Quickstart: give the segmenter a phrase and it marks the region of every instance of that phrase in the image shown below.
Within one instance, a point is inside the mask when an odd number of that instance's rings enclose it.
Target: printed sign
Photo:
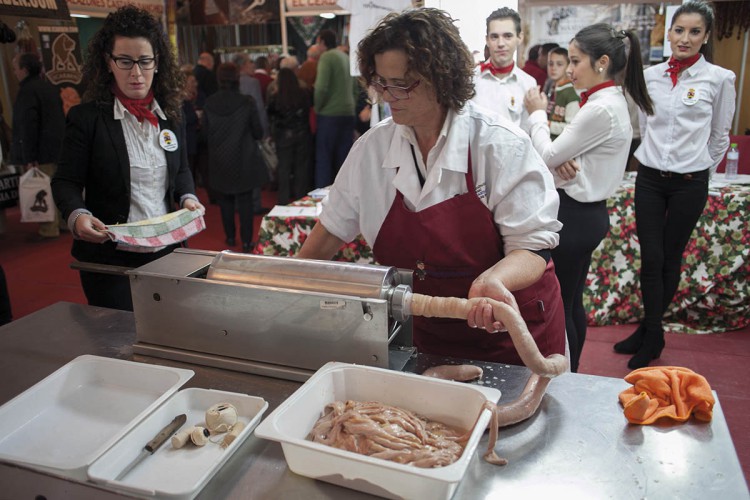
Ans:
[[[82,61],[78,29],[74,26],[39,26],[38,29],[41,42],[41,53],[47,79],[53,84],[59,87],[65,113],[72,107],[80,103],[84,86],[82,82]]]
[[[0,14],[2,17],[9,16],[43,18],[61,19],[70,20],[70,14],[66,0],[0,0]]]

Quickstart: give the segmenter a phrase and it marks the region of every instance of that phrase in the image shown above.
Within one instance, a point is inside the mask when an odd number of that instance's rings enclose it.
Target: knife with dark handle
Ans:
[[[177,416],[158,433],[153,439],[148,442],[138,456],[119,473],[115,480],[118,481],[125,477],[134,468],[143,460],[148,456],[152,455],[156,450],[160,448],[167,439],[173,434],[186,422],[187,418],[185,414],[182,414]]]

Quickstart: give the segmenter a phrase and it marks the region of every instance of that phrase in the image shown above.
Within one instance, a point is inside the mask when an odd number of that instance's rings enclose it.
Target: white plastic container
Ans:
[[[178,392],[110,449],[89,468],[88,473],[90,479],[111,489],[145,498],[152,497],[165,499],[186,500],[194,498],[211,478],[251,433],[259,422],[269,404],[262,398],[222,391],[190,388]],[[210,438],[210,442],[199,448],[189,442],[181,448],[175,450],[169,440],[153,454],[149,456],[118,482],[115,477],[140,453],[144,446],[154,435],[177,415],[186,414],[187,420],[182,429],[192,426],[205,426],[205,411],[216,403],[229,403],[236,407],[239,421],[246,426],[227,448],[222,448],[219,444],[226,434],[218,434]]]
[[[76,479],[85,480],[87,468],[102,454],[175,392],[181,386],[195,374],[190,370],[151,365],[88,355],[84,355],[73,360],[7,403],[0,407],[0,459],[26,465],[33,468]]]
[[[487,399],[497,403],[501,391],[372,367],[333,362],[325,365],[263,421],[256,429],[255,436],[280,442],[289,468],[298,474],[376,495],[395,498],[434,499],[449,499],[453,494],[475,454],[478,443],[488,424],[491,414],[489,410],[481,410]],[[462,456],[454,463],[444,467],[425,469],[361,455],[310,441],[306,437],[327,404],[338,400],[377,401],[412,411],[431,419],[460,428],[473,430]]]

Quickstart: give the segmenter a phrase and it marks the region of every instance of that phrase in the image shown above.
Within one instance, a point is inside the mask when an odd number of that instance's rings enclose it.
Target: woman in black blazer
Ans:
[[[183,81],[161,24],[147,12],[128,5],[109,15],[89,46],[83,73],[88,85],[82,104],[71,109],[67,117],[66,136],[61,160],[52,182],[53,196],[74,236],[72,254],[78,261],[132,268],[146,264],[172,251],[176,245],[156,249],[148,247],[124,247],[113,242],[103,233],[107,225],[138,221],[167,214],[179,206],[192,210],[205,210],[197,199],[188,163],[184,122],[181,117],[181,90]],[[132,311],[129,281],[126,276],[81,271],[81,282],[89,304]]]

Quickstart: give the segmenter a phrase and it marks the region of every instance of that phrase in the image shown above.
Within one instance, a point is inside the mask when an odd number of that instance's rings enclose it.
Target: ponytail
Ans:
[[[653,105],[647,90],[643,73],[642,60],[638,38],[630,31],[617,31],[607,23],[598,23],[586,27],[580,30],[570,42],[576,42],[579,49],[589,57],[593,68],[595,62],[605,55],[609,57],[610,62],[607,73],[608,78],[616,79],[624,71],[624,86],[640,109],[649,115],[653,114]],[[627,37],[631,49],[627,50],[625,41]]]
[[[631,31],[623,31],[625,35],[630,42],[630,49],[627,58],[624,80],[624,87],[633,100],[643,112],[649,115],[653,115],[653,103],[648,93],[643,71],[643,67],[639,41],[638,37]]]

